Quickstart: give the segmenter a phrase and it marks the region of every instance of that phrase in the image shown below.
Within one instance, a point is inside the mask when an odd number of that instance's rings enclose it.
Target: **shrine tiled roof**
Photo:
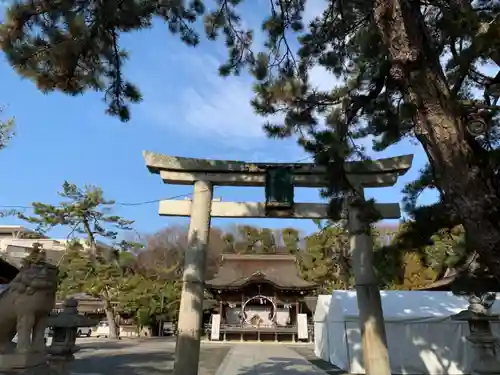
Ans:
[[[206,282],[207,288],[218,289],[236,289],[254,282],[267,282],[280,289],[308,290],[317,289],[316,284],[310,282],[302,279],[299,275],[299,271],[297,265],[296,257],[291,255],[259,254],[222,254],[220,270],[214,278]]]

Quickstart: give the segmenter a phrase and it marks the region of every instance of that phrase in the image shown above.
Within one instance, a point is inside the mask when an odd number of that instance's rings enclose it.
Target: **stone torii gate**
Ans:
[[[195,185],[192,200],[162,200],[159,206],[159,214],[163,216],[190,216],[188,239],[189,246],[185,254],[185,266],[178,324],[178,334],[174,370],[174,375],[197,375],[202,327],[202,307],[204,291],[206,254],[211,217],[230,218],[277,218],[320,219],[329,218],[327,203],[295,203],[293,199],[293,187],[325,188],[328,183],[325,169],[310,163],[256,163],[176,157],[145,151],[143,155],[150,173],[159,174],[164,183],[180,185]],[[356,286],[363,345],[363,356],[367,374],[390,375],[383,317],[379,290],[373,264],[372,240],[360,216],[360,209],[355,203],[348,206],[348,224],[353,268]],[[351,162],[344,165],[349,181],[357,189],[359,196],[363,198],[363,188],[372,188],[393,186],[399,177],[411,168],[413,154],[367,162]],[[266,187],[266,202],[226,202],[213,200],[213,186],[239,186]],[[393,219],[401,218],[399,203],[379,203],[374,206],[382,218]]]

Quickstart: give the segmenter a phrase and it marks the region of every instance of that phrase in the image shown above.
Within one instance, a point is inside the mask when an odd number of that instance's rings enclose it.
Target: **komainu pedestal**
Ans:
[[[49,375],[47,363],[47,354],[42,352],[36,353],[25,352],[27,353],[20,353],[0,354],[0,375]]]

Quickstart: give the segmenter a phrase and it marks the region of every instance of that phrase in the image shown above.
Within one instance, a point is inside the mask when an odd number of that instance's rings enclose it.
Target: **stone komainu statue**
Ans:
[[[0,353],[7,353],[12,347],[12,340],[17,333],[17,352],[43,351],[45,347],[45,332],[49,315],[54,307],[57,288],[57,267],[46,263],[44,254],[34,249],[33,256],[26,261],[16,276],[8,286],[0,295]]]

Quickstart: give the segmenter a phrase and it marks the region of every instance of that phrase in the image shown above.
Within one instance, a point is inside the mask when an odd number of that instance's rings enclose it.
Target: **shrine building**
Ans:
[[[219,271],[214,279],[206,281],[206,289],[214,298],[218,304],[217,313],[212,315],[209,337],[213,340],[266,340],[283,341],[312,340],[313,331],[311,322],[314,306],[315,298],[306,298],[316,294],[317,285],[300,278],[296,257],[292,255],[262,254],[223,254]]]

